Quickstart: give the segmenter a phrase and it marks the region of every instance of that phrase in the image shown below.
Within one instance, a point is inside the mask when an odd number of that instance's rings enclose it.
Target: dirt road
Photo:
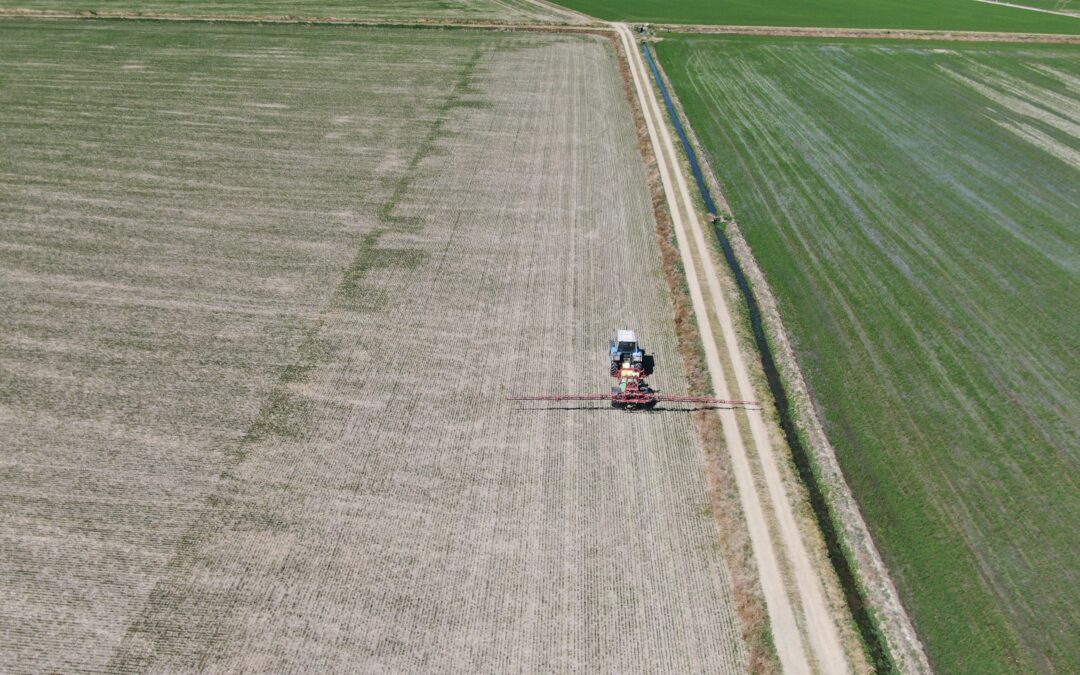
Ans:
[[[825,597],[822,581],[811,560],[796,522],[794,511],[780,474],[777,450],[772,443],[761,411],[717,411],[720,416],[752,542],[778,655],[785,672],[804,673],[818,669],[831,674],[850,670],[836,622]],[[745,359],[735,335],[734,324],[721,288],[719,273],[679,165],[679,159],[636,42],[626,24],[613,24],[621,37],[650,136],[674,226],[715,395],[725,398],[756,398]],[[752,465],[759,461],[764,491],[756,483]],[[789,569],[795,588],[790,588],[781,571]],[[743,438],[747,430],[752,442],[748,445]],[[728,381],[728,372],[735,378],[733,388]]]
[[[952,31],[878,28],[871,29],[776,26],[755,26],[700,24],[657,24],[652,26],[655,32],[720,34],[727,35],[750,35],[786,37],[849,38],[870,39],[951,41],[964,42],[999,42],[1073,44],[1080,44],[1080,35],[999,32]]]

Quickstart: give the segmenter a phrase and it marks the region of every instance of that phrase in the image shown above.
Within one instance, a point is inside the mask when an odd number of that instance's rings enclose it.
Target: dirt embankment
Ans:
[[[723,452],[713,451],[722,445],[721,421],[707,410],[694,414],[707,456],[710,507],[721,534],[721,548],[732,579],[734,599],[749,657],[748,672],[770,675],[782,671],[770,638],[768,617],[747,529],[730,463]],[[680,258],[655,156],[652,149],[642,109],[637,100],[625,50],[617,34],[611,33],[610,38],[618,56],[620,70],[637,131],[638,145],[648,169],[648,183],[657,225],[657,238],[661,255],[662,269],[673,300],[679,354],[693,395],[712,395],[705,360]]]
[[[832,619],[821,593],[820,580],[807,560],[805,548],[782,485],[777,460],[759,411],[748,411],[742,420],[730,410],[717,410],[744,511],[778,657],[785,671],[811,673],[812,661],[806,645],[827,672],[847,672],[849,668]],[[630,61],[630,68],[653,144],[674,229],[713,390],[721,398],[751,399],[753,388],[734,334],[734,325],[702,233],[693,200],[678,167],[678,156],[653,90],[647,67],[634,46],[635,40],[626,24],[611,24],[618,29]],[[760,462],[764,486],[756,486],[749,447]],[[780,537],[772,541],[770,519],[774,515]],[[794,569],[794,584],[785,582],[784,569]],[[802,612],[796,613],[796,601]],[[732,372],[725,372],[727,362]]]
[[[735,35],[791,37],[842,38],[951,41],[1068,44],[1080,44],[1080,36],[1057,34],[955,31],[907,30],[889,29],[858,29],[799,27],[749,26],[672,24],[658,24],[652,28],[659,32]]]

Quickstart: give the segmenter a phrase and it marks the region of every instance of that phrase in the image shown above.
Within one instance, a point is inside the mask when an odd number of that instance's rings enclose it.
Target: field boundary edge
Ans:
[[[789,334],[784,326],[777,301],[727,201],[711,163],[658,57],[656,65],[670,94],[677,114],[700,164],[708,187],[723,220],[713,227],[718,246],[731,249],[723,252],[735,275],[744,277],[746,288],[739,284],[744,303],[756,305],[758,320],[773,361],[780,391],[774,391],[771,381],[769,387],[774,400],[787,400],[786,411],[778,411],[782,419],[788,417],[798,442],[805,450],[810,476],[818,485],[813,486],[825,501],[827,512],[817,516],[829,518],[837,535],[837,543],[850,568],[860,596],[866,600],[873,627],[885,640],[887,655],[894,668],[904,673],[931,673],[932,669],[921,642],[841,470],[835,450],[827,436],[817,407],[796,357]],[[753,311],[747,313],[746,320],[753,323]]]
[[[291,15],[207,14],[187,14],[144,12],[78,11],[43,10],[13,7],[0,8],[0,18],[17,18],[47,20],[152,21],[167,21],[201,23],[314,25],[371,27],[446,28],[465,28],[539,31],[594,32],[601,29],[605,33],[611,29],[598,23],[575,24],[558,22],[534,22],[492,19],[426,19],[343,17],[310,17]]]
[[[907,40],[967,42],[992,42],[1058,44],[1080,44],[1080,35],[1059,34],[963,31],[873,28],[832,28],[781,26],[716,25],[701,24],[649,24],[655,32],[686,34],[704,34],[779,37],[833,38]]]
[[[307,17],[291,15],[205,14],[186,14],[143,12],[118,12],[91,10],[72,11],[3,7],[0,11],[0,19],[23,18],[27,19],[164,21],[222,23],[329,25],[366,27],[465,28],[488,30],[559,32],[594,32],[608,34],[612,29],[600,20],[584,15],[591,21],[582,23],[553,22],[531,22],[491,19],[407,19],[348,17]],[[680,34],[705,34],[773,37],[793,37],[912,41],[984,42],[1080,45],[1080,35],[1028,33],[922,30],[914,29],[878,29],[690,24],[666,24],[650,24],[653,31]],[[533,0],[548,6],[543,0]]]
[[[732,591],[749,659],[748,672],[769,675],[782,672],[772,634],[758,570],[750,552],[750,537],[730,467],[719,464],[709,449],[719,447],[723,444],[719,419],[700,410],[694,416],[703,449],[713,517],[721,531],[721,548],[732,579]],[[686,272],[681,263],[655,156],[649,138],[643,111],[636,97],[628,60],[617,30],[609,29],[608,35],[615,51],[619,72],[634,121],[639,151],[645,164],[647,184],[653,208],[662,272],[672,300],[677,347],[692,395],[714,396],[708,378],[701,337],[694,319],[694,312],[686,283]]]

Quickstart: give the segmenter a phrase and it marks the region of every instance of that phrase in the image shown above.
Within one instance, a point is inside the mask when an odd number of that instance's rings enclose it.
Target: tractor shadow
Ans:
[[[523,412],[588,412],[592,413],[605,412],[617,414],[641,414],[645,415],[668,414],[682,414],[718,410],[729,410],[740,409],[736,406],[718,405],[705,405],[681,408],[672,408],[658,407],[646,410],[626,410],[614,408],[607,404],[597,405],[554,406],[516,407],[511,409],[514,413]]]

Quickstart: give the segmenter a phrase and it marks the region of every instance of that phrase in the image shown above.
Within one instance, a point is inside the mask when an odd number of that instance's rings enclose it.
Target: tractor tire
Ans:
[[[613,377],[617,375],[619,370],[619,366],[616,362],[612,362],[610,366],[610,375]]]

